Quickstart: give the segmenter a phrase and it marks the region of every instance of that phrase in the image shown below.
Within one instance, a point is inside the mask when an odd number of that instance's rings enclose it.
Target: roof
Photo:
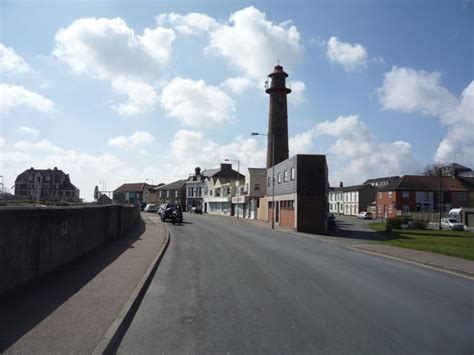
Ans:
[[[210,178],[224,178],[237,179],[237,174],[239,177],[239,179],[245,179],[245,176],[239,173],[231,168],[231,164],[221,164],[221,167],[216,169],[212,169],[206,170],[200,173],[205,177]]]
[[[410,175],[406,175],[379,189],[379,191],[395,191],[399,190],[408,191],[438,191],[440,188],[440,178],[436,176]],[[443,176],[441,179],[441,191],[474,191],[474,187],[465,182],[460,179],[447,176]]]
[[[144,190],[145,186],[147,186],[148,188],[149,185],[145,183],[125,183],[120,186],[120,187],[113,191],[116,192],[140,192]]]
[[[165,185],[155,188],[155,190],[178,190],[182,188],[185,184],[187,180],[185,179],[181,179]]]
[[[364,182],[364,184],[369,184],[375,182],[390,180],[394,180],[400,178],[400,176],[390,176],[388,177],[384,177],[369,179]]]
[[[342,191],[346,192],[349,191],[359,191],[365,188],[369,188],[374,189],[374,187],[368,184],[360,184],[362,185],[357,185],[344,187],[343,186]]]
[[[53,169],[35,169],[32,167],[26,170],[17,176],[15,180],[15,184],[25,182],[27,182],[28,176],[35,175],[38,173],[44,178],[46,176],[51,176],[51,181],[44,181],[47,183],[51,182],[55,184],[60,183],[60,190],[79,190],[76,186],[71,183],[69,175],[60,169],[56,167]]]
[[[265,168],[248,168],[249,174],[253,176],[266,176],[267,172],[267,169]]]

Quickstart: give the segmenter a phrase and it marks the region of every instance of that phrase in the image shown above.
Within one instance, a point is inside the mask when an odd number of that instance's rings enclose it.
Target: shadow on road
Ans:
[[[129,248],[133,248],[133,244],[145,232],[145,222],[141,219],[127,236],[94,250],[77,260],[62,266],[55,270],[46,274],[40,279],[27,285],[19,287],[0,296],[0,351],[1,354],[25,334],[46,318],[116,259]]]
[[[378,233],[366,228],[362,228],[353,224],[352,222],[336,219],[336,230],[330,230],[328,234],[333,237],[349,239],[355,239],[377,241],[385,241],[391,239],[389,235]]]

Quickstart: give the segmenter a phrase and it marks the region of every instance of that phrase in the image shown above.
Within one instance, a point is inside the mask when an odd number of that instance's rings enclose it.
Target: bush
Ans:
[[[396,217],[387,219],[386,226],[387,231],[391,231],[393,229],[401,229],[401,225],[404,224],[412,224],[413,222],[412,217],[404,216],[399,216],[401,217]]]

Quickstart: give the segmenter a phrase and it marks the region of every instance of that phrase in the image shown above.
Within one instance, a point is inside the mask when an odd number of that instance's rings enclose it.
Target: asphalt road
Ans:
[[[119,349],[120,354],[149,354],[153,353],[180,354],[205,354],[214,353],[247,354],[265,353],[272,354],[307,353],[338,354],[472,354],[474,350],[474,319],[473,315],[474,283],[467,279],[410,264],[362,253],[334,244],[240,223],[230,218],[185,214],[186,223],[180,226],[169,225],[171,232],[171,243],[150,287]]]

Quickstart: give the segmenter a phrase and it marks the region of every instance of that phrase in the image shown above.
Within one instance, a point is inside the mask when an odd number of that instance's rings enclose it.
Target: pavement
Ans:
[[[39,281],[18,289],[3,296],[0,300],[0,353],[11,354],[68,354],[72,353],[91,354],[96,349],[106,349],[112,339],[111,333],[115,333],[123,325],[127,313],[131,313],[137,306],[134,301],[139,299],[141,290],[145,291],[147,285],[143,275],[153,276],[154,268],[159,261],[158,257],[165,249],[167,238],[166,230],[161,222],[156,224],[148,216],[144,216],[133,231],[127,236],[95,250],[79,259],[48,274]]]

